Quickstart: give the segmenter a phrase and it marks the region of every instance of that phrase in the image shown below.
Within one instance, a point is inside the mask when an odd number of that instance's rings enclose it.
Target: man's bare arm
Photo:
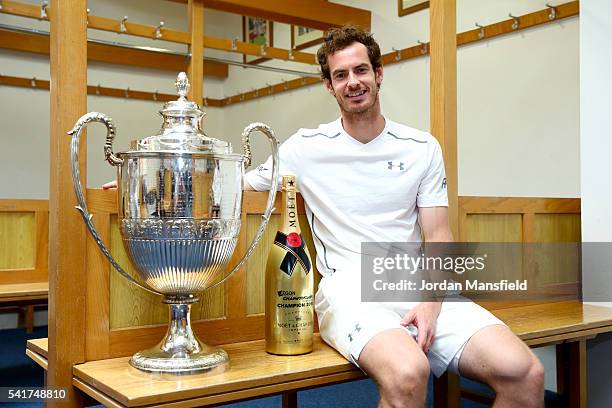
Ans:
[[[435,327],[437,318],[441,308],[441,302],[423,302],[411,309],[403,318],[401,323],[406,326],[412,324],[418,328],[418,332],[417,343],[426,353],[433,342],[435,335]],[[447,207],[424,207],[418,209],[419,213],[419,220],[424,237],[426,242],[452,242],[453,238],[448,221],[448,211]]]
[[[426,242],[452,242],[453,238],[448,221],[448,207],[424,207],[418,209],[419,220],[424,237]]]

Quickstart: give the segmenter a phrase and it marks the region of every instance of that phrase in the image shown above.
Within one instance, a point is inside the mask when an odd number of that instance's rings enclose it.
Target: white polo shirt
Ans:
[[[362,242],[421,242],[421,233],[417,215],[417,207],[448,206],[444,165],[440,145],[432,135],[385,119],[385,128],[376,138],[364,145],[344,132],[340,118],[330,123],[321,125],[315,129],[300,129],[280,146],[280,175],[292,174],[297,177],[297,186],[305,201],[307,215],[317,252],[317,268],[323,276],[329,276],[338,272],[360,274],[360,248]],[[246,174],[246,180],[257,191],[269,190],[271,175],[272,161],[270,157],[264,164]]]

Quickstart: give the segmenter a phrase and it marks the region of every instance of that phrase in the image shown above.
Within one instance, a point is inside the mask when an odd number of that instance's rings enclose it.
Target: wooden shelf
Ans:
[[[0,284],[0,303],[18,302],[22,301],[43,300],[48,298],[49,288],[49,282],[34,282],[32,283],[24,283]]]
[[[335,3],[324,0],[310,0],[306,1],[300,0],[260,0],[256,1],[248,0],[205,0],[203,5],[207,8],[242,15],[257,17],[288,24],[304,26],[326,31],[331,27],[338,27],[350,23],[369,30],[371,25],[371,11]],[[187,3],[187,0],[169,0],[174,2]]]
[[[143,100],[157,102],[165,102],[178,99],[176,94],[170,94],[133,90],[128,88],[124,89],[105,87],[99,86],[87,85],[87,93],[90,95],[104,96],[131,99]],[[0,85],[21,87],[35,89],[49,90],[50,85],[50,81],[33,78],[27,78],[8,76],[0,76]],[[224,105],[224,99],[205,98],[205,106],[220,107]]]
[[[125,31],[122,31],[121,20],[89,15],[87,28],[118,33],[152,39],[156,39],[188,45],[191,43],[191,37],[189,33],[162,27],[158,29],[157,26],[141,24],[129,21],[124,22]],[[264,56],[270,59],[275,59],[317,65],[315,54],[272,47],[261,48],[261,46],[240,41],[208,36],[204,36],[203,43],[204,48],[214,49],[224,51],[255,56]],[[8,14],[41,20],[49,20],[53,17],[49,6],[46,10],[46,17],[41,18],[41,6],[28,4],[7,0],[3,0],[3,6],[0,12]]]
[[[97,43],[88,40],[87,51],[87,59],[91,61],[146,68],[165,70],[176,72],[187,71],[189,59],[182,56],[147,50],[130,49],[123,47]],[[49,35],[19,32],[4,29],[0,29],[0,48],[16,51],[25,52],[48,56],[50,52]],[[228,78],[228,64],[209,61],[204,61],[204,77]]]

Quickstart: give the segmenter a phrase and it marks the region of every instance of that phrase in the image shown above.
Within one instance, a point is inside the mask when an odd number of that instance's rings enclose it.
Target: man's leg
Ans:
[[[409,333],[400,327],[383,331],[372,338],[365,346],[361,352],[358,359],[359,366],[377,383],[381,398],[379,407],[424,407],[430,369],[427,358]]]
[[[459,372],[464,376],[489,384],[496,392],[495,407],[542,407],[544,392],[544,371],[540,362],[530,349],[505,326],[494,325],[485,327],[474,334],[466,344],[459,361]]]

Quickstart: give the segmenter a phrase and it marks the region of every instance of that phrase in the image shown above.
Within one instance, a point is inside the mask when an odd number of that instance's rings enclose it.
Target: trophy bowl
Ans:
[[[161,111],[163,123],[159,134],[130,142],[130,150],[114,154],[112,147],[115,135],[113,120],[101,113],[91,112],[80,118],[71,131],[72,178],[79,210],[87,227],[100,249],[117,271],[131,282],[146,290],[161,295],[169,307],[170,317],[166,335],[156,346],[133,355],[129,364],[144,371],[179,373],[224,369],[229,361],[227,353],[220,348],[207,345],[200,341],[191,328],[190,312],[191,304],[198,302],[200,293],[222,283],[241,267],[251,254],[264,231],[272,211],[278,182],[278,143],[268,125],[254,123],[246,127],[242,135],[245,154],[234,154],[230,143],[209,137],[202,132],[201,123],[204,114],[197,104],[186,99],[189,84],[185,73],[180,73],[176,82],[179,99],[166,103]],[[124,247],[143,284],[139,283],[114,260],[92,223],[92,217],[87,208],[80,179],[78,157],[80,133],[90,122],[102,122],[107,128],[105,151],[106,160],[117,169],[117,197],[119,226]],[[255,238],[241,259],[233,268],[227,268],[239,237],[244,171],[251,163],[250,133],[257,130],[268,137],[272,149],[273,165],[272,182],[266,210]]]

